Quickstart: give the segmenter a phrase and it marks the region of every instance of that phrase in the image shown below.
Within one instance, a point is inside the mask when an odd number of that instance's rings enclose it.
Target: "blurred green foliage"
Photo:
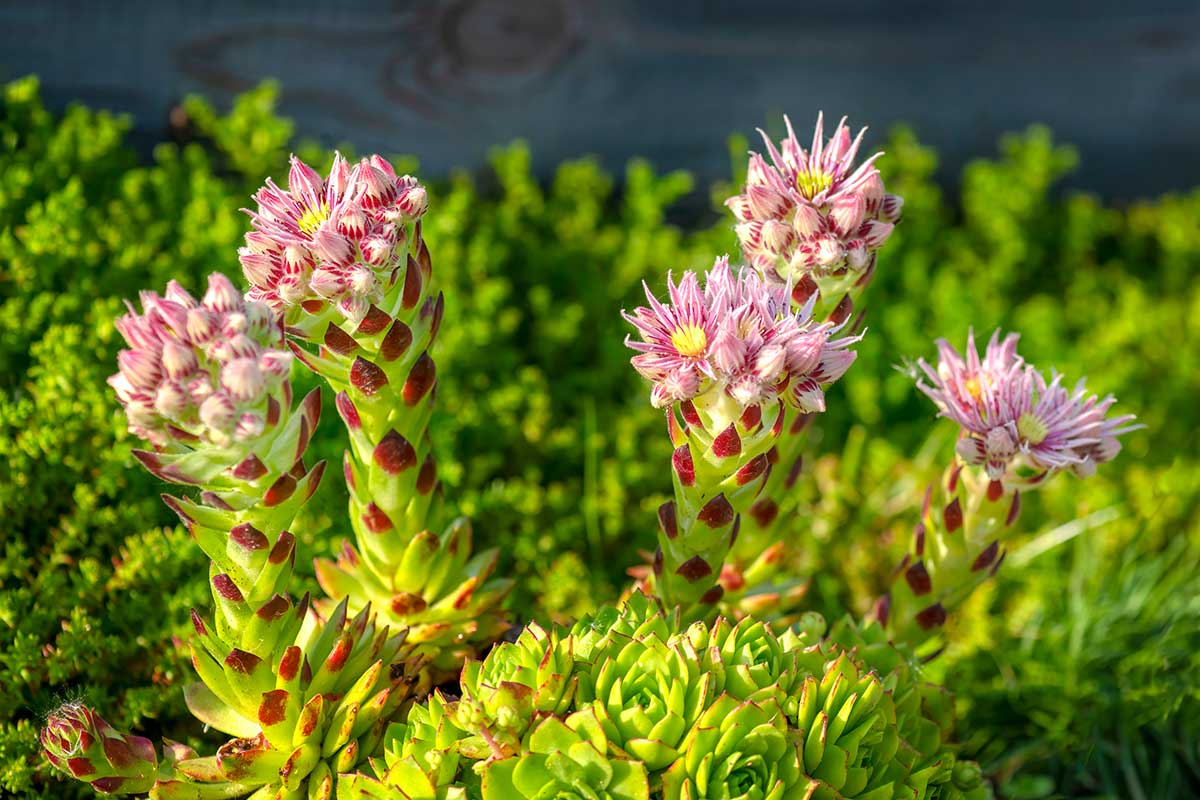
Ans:
[[[865,607],[882,588],[913,522],[921,491],[949,457],[951,435],[894,364],[930,352],[937,335],[962,343],[969,325],[985,334],[998,325],[1021,330],[1025,356],[1116,395],[1149,427],[1128,437],[1125,453],[1086,484],[1064,476],[1027,504],[1023,517],[1032,541],[969,606],[933,666],[959,696],[966,751],[983,759],[1010,797],[1169,797],[1200,791],[1200,562],[1200,462],[1197,453],[1200,336],[1200,191],[1114,208],[1091,196],[1054,189],[1075,162],[1074,153],[1037,128],[1003,140],[999,157],[969,164],[949,201],[934,181],[937,157],[906,130],[894,131],[880,165],[890,190],[906,197],[906,219],[886,249],[867,299],[869,332],[854,370],[834,389],[800,487],[811,514],[796,520],[813,606],[828,613]],[[86,696],[118,727],[202,739],[182,707],[187,609],[207,598],[202,557],[156,499],[163,487],[135,466],[120,414],[104,383],[119,345],[112,323],[122,299],[175,278],[194,288],[212,268],[236,275],[245,199],[270,171],[281,180],[290,148],[319,163],[330,154],[294,141],[291,123],[274,115],[270,84],[243,96],[227,115],[194,98],[184,105],[188,123],[145,164],[124,142],[128,120],[76,107],[55,118],[42,107],[34,79],[7,85],[0,115],[0,749],[0,794],[82,798],[84,789],[52,779],[36,753],[39,717],[62,698]],[[629,365],[619,309],[639,303],[642,279],[660,292],[666,269],[703,268],[737,245],[724,215],[687,231],[667,222],[668,211],[696,189],[690,176],[631,161],[619,183],[588,158],[563,164],[547,186],[531,176],[528,151],[518,143],[494,152],[491,173],[434,184],[426,232],[448,308],[438,347],[440,411],[433,429],[451,504],[472,517],[481,542],[500,545],[519,584],[511,603],[514,617],[568,618],[615,594],[653,536],[654,510],[670,489],[663,423]],[[343,536],[344,487],[330,478],[312,508],[306,554],[330,552]],[[312,447],[322,457],[339,458],[341,426],[327,418]],[[1055,527],[1082,518],[1104,521],[1089,529]]]

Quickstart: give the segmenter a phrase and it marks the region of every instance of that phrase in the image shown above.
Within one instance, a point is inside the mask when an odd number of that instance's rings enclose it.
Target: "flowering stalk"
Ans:
[[[866,129],[852,139],[844,118],[826,141],[822,116],[818,117],[810,150],[804,150],[785,116],[788,135],[778,146],[761,131],[770,161],[752,151],[744,190],[725,202],[737,219],[736,231],[746,260],[769,280],[791,282],[793,310],[811,307],[813,317],[839,326],[850,320],[875,272],[878,250],[886,243],[899,219],[904,200],[886,192],[875,162],[883,153],[876,153],[856,167],[854,163]],[[807,430],[814,413],[824,410],[824,396],[816,396],[814,412],[786,407],[778,440],[768,454],[772,466],[762,490],[747,514],[731,562],[722,577],[727,603],[736,613],[770,614],[783,620],[804,594],[805,584],[787,575],[788,525],[798,511],[793,489],[802,469]],[[849,324],[852,331],[862,328],[862,310]]]
[[[998,330],[991,338],[981,360],[971,333],[965,357],[944,340],[938,341],[939,359],[936,367],[922,360],[917,363],[923,375],[917,385],[939,408],[939,415],[955,421],[961,428],[955,458],[936,494],[930,486],[910,550],[898,567],[893,588],[876,603],[874,615],[898,640],[919,641],[934,633],[973,589],[997,571],[1017,530],[1022,493],[1041,487],[1060,472],[1070,471],[1083,478],[1094,473],[1098,465],[1114,459],[1121,447],[1117,437],[1141,426],[1131,424],[1134,415],[1106,417],[1116,398],[1089,395],[1082,380],[1068,390],[1056,372],[1049,379],[1017,354],[1017,333],[1001,337]]]
[[[336,561],[318,560],[317,578],[330,599],[347,599],[352,611],[371,605],[391,623],[408,627],[408,642],[418,645],[439,678],[451,675],[474,650],[495,640],[505,627],[498,606],[512,582],[491,578],[499,554],[493,549],[471,557],[471,529],[463,519],[451,524],[440,536],[429,529],[436,521],[441,491],[427,430],[436,390],[436,369],[429,351],[442,320],[444,300],[432,287],[432,263],[419,223],[428,206],[424,188],[411,176],[397,176],[391,164],[377,155],[352,167],[339,155],[326,179],[294,158],[286,191],[269,182],[256,196],[258,206],[240,258],[252,288],[248,296],[264,298],[281,310],[288,325],[292,350],[303,363],[330,383],[352,444],[343,458],[355,544],[345,543]]]
[[[738,534],[740,519],[761,489],[768,466],[767,454],[779,438],[785,404],[813,413],[823,407],[823,389],[842,375],[855,359],[849,347],[861,337],[830,338],[837,328],[829,323],[813,324],[810,304],[798,311],[790,311],[786,286],[766,283],[750,269],[734,274],[726,259],[718,259],[701,288],[695,273],[687,272],[677,285],[669,280],[670,306],[659,303],[647,289],[649,305],[624,316],[640,333],[642,341],[626,340],[639,353],[631,360],[635,368],[653,383],[651,402],[667,409],[668,428],[675,450],[672,461],[675,499],[659,508],[660,537],[653,568],[655,590],[666,606],[706,612],[720,599],[725,589],[717,582],[723,563]]]
[[[382,738],[384,724],[405,698],[412,681],[398,661],[403,638],[378,627],[366,611],[349,621],[345,603],[323,621],[310,609],[307,597],[297,603],[286,593],[295,560],[295,537],[287,529],[318,485],[324,464],[307,469],[302,458],[319,414],[319,393],[313,391],[293,413],[288,377],[292,356],[284,350],[283,324],[264,303],[246,300],[222,275],[212,275],[204,299],[198,302],[173,281],[164,295],[142,293],[142,314],[132,310],[116,324],[131,347],[119,355],[120,372],[109,380],[124,405],[131,431],[153,442],[157,450],[134,452],[147,469],[166,480],[199,488],[199,498],[163,496],[210,558],[214,613],[210,620],[193,610],[192,662],[201,681],[184,688],[189,709],[204,723],[234,737],[211,758],[201,758],[185,746],[169,744],[159,767],[149,741],[112,732],[91,710],[68,706],[53,716],[44,737],[48,756],[78,776],[99,775],[106,791],[121,793],[148,791],[157,798],[237,798],[257,789],[260,796],[330,798],[338,775],[371,754]],[[98,733],[105,746],[106,767],[88,752]],[[81,751],[94,772],[81,773],[78,763],[61,754]]]

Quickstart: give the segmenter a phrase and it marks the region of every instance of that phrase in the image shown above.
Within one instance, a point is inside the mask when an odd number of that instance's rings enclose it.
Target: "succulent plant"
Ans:
[[[533,721],[540,716],[561,714],[569,708],[575,694],[577,681],[570,637],[562,638],[557,631],[546,631],[536,624],[525,627],[514,643],[502,643],[493,648],[483,661],[471,661],[464,666],[460,682],[463,697],[456,705],[455,719],[459,727],[471,734],[458,744],[458,749],[468,757],[479,759],[501,757],[519,751],[521,739]]]
[[[482,800],[538,800],[551,797],[563,800],[649,800],[650,792],[646,766],[637,761],[612,757],[601,726],[588,711],[571,714],[564,720],[554,717],[545,718],[530,733],[521,755],[490,762],[483,771]]]
[[[158,761],[152,741],[143,737],[121,734],[104,721],[95,711],[81,704],[69,702],[50,714],[41,733],[41,743],[47,758],[56,767],[89,784],[98,792],[106,794],[147,792],[155,784]]]
[[[652,772],[662,769],[675,760],[680,744],[715,695],[716,676],[706,670],[690,640],[677,636],[665,641],[653,633],[634,637],[617,634],[592,655],[592,663],[581,666],[577,706],[591,707],[613,750],[642,762]]]
[[[409,641],[426,660],[430,683],[452,676],[475,650],[494,641],[507,626],[498,607],[512,583],[492,576],[499,555],[495,548],[472,556],[472,528],[462,519],[436,533],[441,491],[427,429],[436,391],[436,368],[429,351],[442,320],[444,300],[432,287],[432,261],[419,224],[428,204],[425,189],[411,176],[397,176],[389,162],[375,155],[353,167],[338,157],[326,179],[294,158],[286,191],[269,182],[256,196],[259,210],[252,213],[255,229],[247,234],[241,262],[252,287],[248,296],[266,298],[282,309],[296,357],[331,385],[351,442],[343,460],[355,543],[345,542],[336,560],[318,560],[315,571],[323,591],[335,601],[347,597],[354,611],[370,604],[392,624],[408,628]]]

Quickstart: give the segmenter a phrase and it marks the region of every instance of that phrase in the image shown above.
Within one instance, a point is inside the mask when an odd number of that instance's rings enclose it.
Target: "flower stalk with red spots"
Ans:
[[[354,543],[345,543],[337,559],[317,561],[317,579],[332,601],[347,600],[352,611],[372,605],[390,623],[408,628],[408,642],[427,658],[432,680],[457,674],[464,659],[495,640],[506,627],[498,607],[512,582],[491,577],[499,554],[493,549],[472,556],[471,528],[459,519],[438,534],[441,488],[427,430],[436,392],[436,369],[430,351],[442,320],[445,300],[433,286],[431,254],[422,236],[420,220],[428,207],[424,188],[411,177],[398,177],[386,160],[374,155],[352,168],[339,158],[326,178],[294,159],[287,192],[270,183],[256,195],[260,205],[242,252],[246,273],[254,285],[249,295],[269,298],[283,310],[293,354],[334,388],[337,409],[351,438],[344,459]]]
[[[864,320],[860,298],[874,275],[878,254],[900,220],[903,199],[886,191],[875,163],[882,153],[872,155],[859,165],[855,163],[866,129],[852,139],[844,118],[826,140],[822,116],[818,117],[810,149],[804,149],[786,117],[787,136],[778,145],[762,132],[767,156],[752,151],[743,192],[725,201],[737,220],[735,228],[746,260],[768,280],[790,282],[794,309],[809,307],[814,318],[860,331]],[[722,578],[729,613],[785,620],[806,592],[806,582],[791,573],[793,526],[800,511],[793,488],[800,475],[812,412],[790,407],[785,412],[780,438],[768,454],[771,465],[763,490],[745,517],[734,555]],[[823,395],[814,402],[816,413],[824,409]]]
[[[855,358],[849,347],[861,337],[835,338],[836,325],[812,322],[809,305],[793,312],[786,286],[767,282],[751,269],[733,272],[726,259],[718,259],[701,286],[696,274],[688,271],[677,284],[668,278],[669,304],[660,303],[647,288],[648,305],[624,316],[638,331],[642,340],[627,339],[627,344],[639,353],[631,359],[635,368],[652,382],[651,402],[667,409],[668,430],[675,450],[672,460],[675,499],[659,508],[659,546],[653,566],[653,584],[664,605],[702,614],[714,610],[724,591],[718,579],[745,514],[763,485],[769,464],[768,454],[780,435],[785,405],[813,412],[823,408],[823,389],[843,374]]]
[[[1040,487],[1063,471],[1089,477],[1100,464],[1113,459],[1120,450],[1119,436],[1137,428],[1132,415],[1106,416],[1116,398],[1089,395],[1082,380],[1068,390],[1056,372],[1048,379],[1017,353],[1018,334],[993,334],[981,359],[971,333],[964,356],[943,339],[938,341],[939,359],[936,366],[920,359],[918,387],[936,404],[940,414],[961,426],[955,457],[939,487],[927,490],[921,517],[914,531],[912,547],[898,566],[891,591],[877,602],[873,614],[889,628],[894,638],[917,642],[936,633],[951,612],[982,582],[997,572],[1017,532],[1022,494]]]
[[[296,603],[287,591],[295,560],[296,537],[288,530],[320,481],[323,463],[307,469],[302,459],[319,416],[321,395],[314,391],[293,410],[288,375],[293,356],[284,350],[283,323],[266,304],[244,298],[223,275],[213,275],[201,301],[172,282],[164,295],[143,292],[141,313],[133,309],[116,324],[130,347],[119,355],[120,371],[109,380],[126,410],[131,431],[151,441],[154,451],[134,451],[141,463],[162,479],[198,489],[196,497],[163,495],[211,561],[212,617],[193,611],[192,663],[201,681],[184,688],[190,711],[203,723],[234,737],[211,758],[201,758],[183,746],[168,744],[160,766],[148,740],[116,733],[88,708],[67,706],[51,719],[43,738],[49,758],[102,791],[117,793],[146,792],[157,798],[238,798],[258,789],[264,796],[332,798],[337,776],[372,755],[393,712],[404,702],[413,681],[400,658],[404,637],[379,628],[367,610],[350,621],[344,602],[324,620],[311,609],[307,596]],[[99,740],[108,759],[102,763],[91,751]]]

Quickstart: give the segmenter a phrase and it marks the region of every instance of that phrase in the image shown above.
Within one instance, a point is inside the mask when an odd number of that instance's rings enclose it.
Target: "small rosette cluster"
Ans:
[[[245,300],[225,275],[214,273],[208,278],[208,290],[199,302],[175,281],[169,283],[164,295],[148,291],[141,293],[141,313],[130,304],[128,313],[115,323],[129,346],[118,354],[119,371],[108,379],[125,409],[131,433],[163,449],[199,442],[226,449],[259,438],[267,427],[276,423],[281,406],[290,406],[290,398],[282,389],[290,373],[292,355],[285,349],[282,324],[267,304]]]
[[[1108,415],[1116,399],[1110,395],[1102,399],[1088,392],[1082,380],[1068,389],[1057,372],[1049,378],[1017,353],[1018,335],[994,332],[981,358],[971,333],[964,355],[943,339],[937,342],[939,357],[936,365],[919,360],[918,387],[934,402],[940,415],[958,424],[957,461],[949,466],[939,487],[928,489],[911,548],[899,566],[893,590],[878,601],[875,614],[898,636],[917,641],[942,627],[949,612],[1000,566],[1020,513],[1021,493],[1041,487],[1059,473],[1070,471],[1081,478],[1091,476],[1099,465],[1113,459],[1121,449],[1119,436],[1139,428],[1133,415]]]
[[[553,797],[634,800],[722,797],[791,798],[988,798],[975,766],[957,761],[947,740],[951,730],[953,707],[945,693],[922,682],[916,662],[887,643],[877,625],[863,630],[845,621],[826,639],[823,620],[811,614],[802,625],[779,636],[765,623],[753,621],[679,624],[678,616],[653,612],[653,602],[636,593],[625,608],[600,610],[560,636],[534,628],[515,645],[502,645],[464,676],[464,699],[451,703],[438,693],[411,711],[408,724],[392,727],[386,757],[375,764],[377,777],[357,779],[349,799],[482,797],[486,800]]]
[[[766,282],[752,270],[732,271],[726,259],[719,259],[702,284],[690,271],[677,284],[668,278],[669,304],[659,303],[647,289],[649,305],[624,316],[638,329],[641,339],[626,341],[638,354],[631,359],[635,368],[653,383],[651,398],[655,406],[667,406],[668,429],[675,451],[673,457],[675,499],[659,508],[660,546],[653,567],[655,589],[668,606],[711,607],[722,597],[723,587],[717,583],[725,557],[736,540],[741,515],[751,507],[769,471],[788,406],[813,414],[825,409],[825,389],[844,374],[856,358],[853,346],[862,336],[835,337],[839,326],[811,320],[811,303],[792,311],[786,286]]]
[[[786,116],[787,136],[778,146],[760,130],[771,162],[760,154],[751,152],[744,192],[725,201],[737,220],[736,231],[747,261],[769,278],[799,282],[810,277],[820,285],[823,278],[844,277],[847,286],[872,275],[877,250],[887,241],[899,219],[903,203],[900,197],[886,193],[875,162],[883,153],[876,153],[856,167],[855,163],[866,128],[852,139],[844,117],[829,140],[825,139],[823,117],[818,117],[810,149],[804,150]]]
[[[243,271],[252,287],[248,296],[288,312],[289,320],[300,315],[300,308],[310,313],[328,304],[347,320],[359,322],[372,304],[380,301],[393,272],[404,264],[395,259],[409,233],[409,224],[421,218],[428,206],[426,189],[412,176],[398,175],[392,165],[377,154],[352,166],[338,153],[326,178],[293,156],[286,191],[270,180],[254,196],[258,208],[250,213],[253,229],[246,236],[246,245],[238,251]]]

